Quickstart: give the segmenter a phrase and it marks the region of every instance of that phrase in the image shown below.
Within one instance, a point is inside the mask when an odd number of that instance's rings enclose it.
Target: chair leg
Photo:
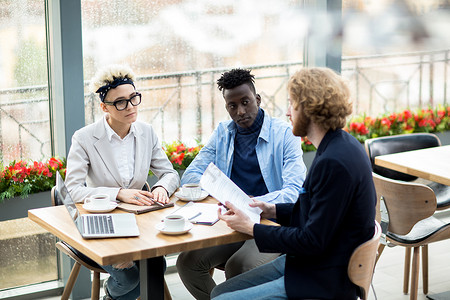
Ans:
[[[406,295],[408,292],[409,283],[410,269],[411,252],[411,248],[409,247],[405,247],[405,251],[404,270],[404,276],[403,293]]]
[[[73,266],[66,285],[64,289],[63,293],[61,297],[61,300],[68,300],[74,286],[77,278],[79,274],[81,266],[79,263],[75,262]]]
[[[378,251],[377,249],[377,254],[375,264],[375,267],[385,247],[385,245],[383,244],[379,244]]]
[[[164,300],[172,300],[172,298],[166,282],[164,278]]]
[[[412,266],[411,279],[411,285],[410,300],[417,300],[418,292],[418,281],[419,277],[420,257],[420,246],[416,247],[414,247],[413,258]]]
[[[164,300],[172,300],[172,298],[166,282],[164,278]],[[137,300],[141,300],[140,296],[139,298],[138,296]]]
[[[100,294],[100,273],[94,271],[93,274],[93,278],[91,290],[91,299],[94,300],[99,300]]]
[[[423,247],[422,245],[422,271],[423,277],[423,292],[425,295],[428,294],[428,245],[424,245]]]

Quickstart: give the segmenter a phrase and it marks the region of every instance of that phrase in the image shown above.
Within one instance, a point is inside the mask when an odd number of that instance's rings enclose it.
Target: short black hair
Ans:
[[[251,70],[248,70],[236,68],[222,74],[222,76],[217,80],[218,88],[223,94],[225,89],[230,89],[234,88],[243,84],[247,84],[255,94],[256,90],[254,84],[254,76],[251,72]]]

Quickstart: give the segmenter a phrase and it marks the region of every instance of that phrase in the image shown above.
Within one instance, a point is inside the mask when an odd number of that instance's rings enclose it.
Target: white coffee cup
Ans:
[[[200,197],[201,195],[202,190],[200,185],[199,184],[191,183],[187,183],[182,186],[182,195],[188,199],[196,199]]]
[[[181,215],[169,215],[164,218],[164,230],[169,231],[180,231],[184,230],[185,224],[185,218]]]
[[[110,199],[109,195],[105,194],[96,194],[98,195],[93,195],[89,197],[84,200],[84,203],[94,208],[99,209],[105,208],[109,207],[110,203]]]

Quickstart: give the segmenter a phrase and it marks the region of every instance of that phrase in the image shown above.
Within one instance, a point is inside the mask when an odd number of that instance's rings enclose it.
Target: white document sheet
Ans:
[[[183,216],[192,223],[197,224],[209,225],[213,225],[219,220],[218,216],[218,212],[219,208],[221,209],[223,214],[226,211],[224,207],[216,204],[202,203],[198,203],[191,202],[181,207],[174,209],[170,214],[182,215]]]
[[[246,213],[253,222],[260,223],[260,215],[262,211],[261,209],[254,207],[250,207],[249,204],[253,202],[249,196],[247,195],[233,182],[218,168],[211,162],[200,179],[200,184],[202,188],[224,205],[227,200],[238,208]]]

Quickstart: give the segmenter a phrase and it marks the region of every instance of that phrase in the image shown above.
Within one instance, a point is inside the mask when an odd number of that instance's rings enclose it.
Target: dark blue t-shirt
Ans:
[[[236,124],[237,130],[234,143],[234,156],[231,174],[231,180],[243,190],[248,195],[255,196],[259,196],[267,194],[268,190],[264,181],[258,161],[255,148],[257,143],[258,137],[261,130],[264,119],[264,111],[259,109],[258,114],[253,124],[248,128],[242,128]]]

